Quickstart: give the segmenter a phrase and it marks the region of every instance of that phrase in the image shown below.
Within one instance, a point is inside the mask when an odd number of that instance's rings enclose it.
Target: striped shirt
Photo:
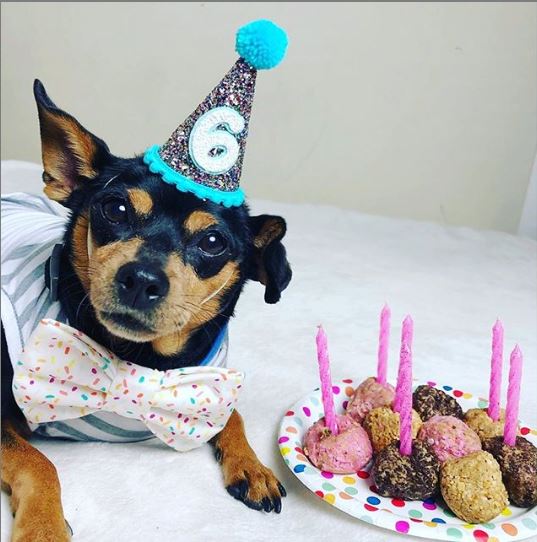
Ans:
[[[1,317],[11,362],[16,363],[28,338],[41,319],[50,318],[68,324],[66,315],[58,301],[53,302],[45,282],[45,267],[55,245],[63,241],[68,215],[64,208],[42,196],[20,193],[13,193],[1,197]],[[111,412],[97,412],[77,419],[31,425],[32,430],[40,436],[89,441],[129,442],[144,440],[155,437],[141,421],[123,417]],[[227,328],[223,328],[207,356],[198,365],[222,367],[226,365],[228,346]]]

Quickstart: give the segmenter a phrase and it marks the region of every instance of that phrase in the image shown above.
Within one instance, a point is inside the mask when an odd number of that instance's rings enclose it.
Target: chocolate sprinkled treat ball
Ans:
[[[461,407],[454,397],[450,396],[443,391],[428,385],[419,385],[413,393],[413,408],[417,411],[423,423],[434,416],[452,416],[463,419],[463,412]]]
[[[414,440],[412,444],[412,452],[410,456],[401,455],[399,448],[399,440],[385,447],[375,458],[371,473],[379,495],[407,500],[421,500],[426,499],[436,494],[439,488],[439,479],[440,463],[427,443],[420,441]]]
[[[498,515],[508,504],[508,495],[503,483],[499,465],[492,455],[484,451],[478,451],[464,457],[447,461],[442,465],[440,477],[440,486],[442,495],[446,503],[457,517],[469,523],[480,523],[489,521]]]
[[[483,441],[482,448],[492,454],[500,466],[504,483],[507,489],[510,501],[518,507],[527,508],[537,505],[537,449],[533,444],[523,437],[517,437],[515,446],[506,445],[500,435]]]
[[[500,412],[500,417],[498,421],[494,421],[490,418],[486,409],[479,409],[470,409],[465,413],[464,418],[465,423],[476,433],[477,433],[482,442],[485,439],[497,436],[502,436],[505,423],[505,412],[502,408]]]
[[[378,407],[370,411],[364,421],[363,426],[369,435],[375,454],[399,438],[399,413],[394,412],[390,407]],[[421,425],[421,420],[416,411],[412,410],[412,438],[416,438]]]

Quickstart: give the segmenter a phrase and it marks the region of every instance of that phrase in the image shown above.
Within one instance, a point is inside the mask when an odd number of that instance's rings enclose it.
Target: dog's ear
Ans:
[[[38,110],[42,148],[42,157],[44,170],[43,177],[45,184],[44,192],[48,197],[65,205],[72,192],[98,175],[99,171],[111,157],[108,147],[104,142],[85,129],[75,118],[58,108],[48,96],[43,85],[38,79],[34,81],[34,94]]]
[[[292,276],[292,271],[286,257],[286,251],[281,241],[286,232],[286,224],[284,219],[278,216],[262,215],[248,219],[253,241],[253,259],[249,278],[265,285],[265,293],[264,298],[266,303],[275,303],[279,301],[282,292],[288,285]]]

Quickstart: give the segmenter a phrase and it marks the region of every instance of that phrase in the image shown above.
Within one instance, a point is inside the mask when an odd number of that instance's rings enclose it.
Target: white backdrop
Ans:
[[[536,156],[533,165],[522,214],[518,232],[523,235],[537,239],[537,154]]]
[[[249,196],[284,201],[327,203],[371,213],[517,232],[537,140],[536,136],[537,54],[536,4],[532,2],[315,3],[309,2],[47,3],[2,3],[2,85],[1,158],[39,161],[37,117],[31,91],[33,78],[42,78],[53,98],[109,144],[113,151],[128,156],[164,139],[198,104],[234,63],[234,33],[239,26],[255,18],[270,17],[287,29],[291,40],[288,56],[281,66],[269,73],[260,73],[243,176],[243,185]]]

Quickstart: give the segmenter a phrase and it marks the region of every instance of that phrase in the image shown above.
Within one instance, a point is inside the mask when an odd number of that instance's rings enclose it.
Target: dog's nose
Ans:
[[[161,299],[165,297],[169,290],[169,282],[165,273],[161,270],[145,264],[132,262],[124,265],[119,269],[116,275],[116,281],[119,298],[122,303],[130,307],[140,310],[145,310],[151,308],[157,304]]]

